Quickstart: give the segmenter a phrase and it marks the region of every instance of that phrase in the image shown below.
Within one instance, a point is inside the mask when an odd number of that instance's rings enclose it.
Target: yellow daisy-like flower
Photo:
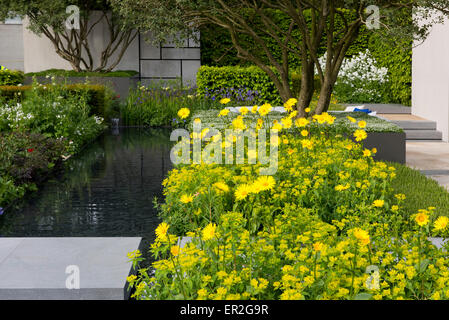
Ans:
[[[302,130],[301,133],[301,135],[305,137],[308,136],[309,132],[306,130]]]
[[[371,151],[367,149],[366,149],[364,150],[363,151],[363,156],[367,157],[371,156]]]
[[[192,197],[194,196],[190,195],[183,194],[180,199],[181,202],[185,204],[192,202],[194,198]]]
[[[306,139],[302,140],[301,141],[302,147],[310,150],[313,148],[313,141]]]
[[[309,122],[310,121],[305,118],[297,118],[295,121],[295,125],[298,127],[305,127]]]
[[[239,129],[242,130],[246,129],[246,125],[244,124],[243,117],[241,116],[239,116],[233,120],[232,123],[232,124],[235,129]]]
[[[227,184],[223,182],[217,182],[212,185],[219,190],[224,192],[228,192],[229,190],[229,188]]]
[[[259,186],[262,191],[266,190],[270,190],[273,189],[276,183],[275,179],[271,176],[260,176],[255,182],[255,184]]]
[[[249,111],[250,110],[246,107],[241,107],[239,111],[242,115],[246,115]]]
[[[355,123],[357,120],[354,118],[350,116],[347,116],[347,118],[350,122]]]
[[[373,206],[378,207],[383,207],[384,205],[384,200],[376,200],[373,202]]]
[[[324,245],[322,244],[324,243],[318,242],[317,242],[313,244],[313,250],[317,252],[321,251],[322,250]]]
[[[427,214],[423,212],[419,212],[421,213],[416,214],[415,219],[416,223],[420,226],[424,226],[428,224],[429,220],[429,218]]]
[[[135,281],[137,278],[137,276],[135,275],[131,275],[127,277],[127,282],[131,282],[130,283]]]
[[[366,126],[366,121],[362,120],[358,122],[358,127],[363,128],[367,127]]]
[[[224,98],[219,101],[221,105],[222,104],[226,104],[230,102],[231,100],[228,98]]]
[[[289,112],[293,110],[293,106],[297,103],[297,99],[293,98],[291,98],[285,102],[284,105],[285,110]]]
[[[257,114],[258,106],[256,105],[251,108],[251,113],[255,114],[256,112]]]
[[[241,184],[243,185],[239,185],[235,191],[235,196],[237,201],[244,200],[251,192],[251,187],[247,184]]]
[[[177,113],[180,118],[183,119],[187,118],[190,114],[190,110],[187,108],[182,108],[177,112],[179,113]]]
[[[180,247],[178,246],[172,246],[170,249],[171,254],[174,256],[178,256],[180,252]]]
[[[227,116],[229,114],[230,110],[226,109],[222,109],[219,113],[218,117],[219,116]]]
[[[369,244],[370,240],[370,238],[368,232],[362,229],[358,228],[356,228],[353,233],[354,237],[359,240],[361,244],[365,245]]]
[[[445,216],[440,216],[434,223],[434,227],[436,231],[445,230],[447,227],[449,222],[449,218]]]
[[[308,107],[309,108],[305,108],[304,110],[306,113],[310,112],[311,109]]]
[[[169,225],[167,223],[163,222],[156,228],[155,233],[158,239],[165,239],[169,228]]]
[[[358,142],[363,140],[367,138],[367,134],[366,131],[359,129],[357,129],[354,133],[355,140]]]
[[[209,223],[203,230],[202,233],[202,239],[205,241],[209,240],[215,237],[216,233],[216,224]]]
[[[282,118],[281,121],[284,128],[287,129],[291,128],[293,123],[292,124],[292,119],[288,117],[286,118]]]
[[[265,104],[261,106],[258,111],[261,116],[265,116],[272,110],[272,106],[269,104]]]

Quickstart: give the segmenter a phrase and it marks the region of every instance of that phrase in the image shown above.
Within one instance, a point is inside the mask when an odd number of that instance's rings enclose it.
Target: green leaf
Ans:
[[[364,292],[362,293],[358,293],[354,298],[354,300],[370,300],[372,297],[372,295],[368,293],[364,293]]]

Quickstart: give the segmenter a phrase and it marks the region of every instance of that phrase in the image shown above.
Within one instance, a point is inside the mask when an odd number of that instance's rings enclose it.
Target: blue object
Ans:
[[[364,109],[354,108],[353,112],[360,111],[358,112],[363,112],[368,114],[372,112],[370,109]]]

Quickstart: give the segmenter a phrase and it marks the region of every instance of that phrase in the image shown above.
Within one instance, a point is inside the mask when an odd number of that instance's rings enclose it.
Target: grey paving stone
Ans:
[[[126,285],[126,278],[131,272],[132,264],[128,262],[127,253],[138,249],[142,239],[138,237],[122,237],[100,238],[79,237],[79,238],[64,237],[60,238],[0,238],[0,257],[5,257],[0,262],[0,299],[36,299],[40,298],[51,299],[126,299],[129,293],[125,289]],[[66,268],[71,265],[79,267],[80,289],[66,289],[66,280],[72,274]]]

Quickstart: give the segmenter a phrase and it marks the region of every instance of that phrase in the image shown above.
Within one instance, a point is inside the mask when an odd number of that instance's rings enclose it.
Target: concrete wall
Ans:
[[[190,39],[185,41],[182,47],[178,48],[171,42],[161,46],[155,46],[144,40],[148,37],[152,37],[150,33],[136,38],[131,44],[115,70],[130,70],[141,71],[142,83],[147,83],[155,81],[181,78],[185,84],[189,83],[196,84],[196,74],[200,65],[200,44]],[[25,72],[35,72],[53,68],[70,70],[72,69],[69,63],[56,54],[53,44],[44,36],[39,37],[27,29],[28,21],[24,20],[23,40],[24,46],[24,68]],[[89,39],[90,46],[93,57],[98,57],[100,52],[104,49],[109,38],[106,22],[104,21],[96,25]],[[99,65],[99,59],[94,59],[94,65]],[[96,13],[91,20],[95,21],[99,13]],[[114,56],[110,58],[110,62],[115,61]],[[139,47],[140,49],[140,59],[139,56]]]
[[[140,38],[140,62],[142,82],[143,84],[161,80],[170,80],[178,78],[182,78],[184,84],[196,85],[196,73],[201,65],[200,44],[192,39],[183,41],[183,45],[177,48],[173,42],[161,45],[155,46],[145,39],[151,38],[151,34],[143,34]]]
[[[445,23],[434,25],[429,36],[424,43],[414,48],[412,58],[412,114],[431,120],[436,121],[438,130],[442,132],[444,141],[448,141],[449,137],[449,21],[445,21]]]
[[[24,71],[24,50],[22,34],[22,24],[0,24],[0,65],[4,66],[11,70],[15,69]]]

